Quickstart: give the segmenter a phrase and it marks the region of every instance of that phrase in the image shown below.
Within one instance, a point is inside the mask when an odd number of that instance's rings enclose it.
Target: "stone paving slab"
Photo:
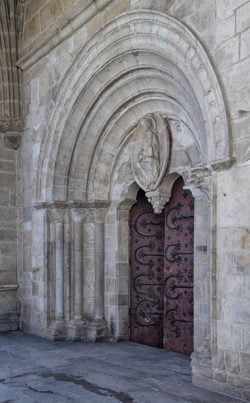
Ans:
[[[118,402],[129,403],[145,403],[200,402],[204,403],[219,402],[239,402],[239,400],[193,386],[191,381],[190,358],[179,354],[130,342],[110,343],[95,343],[52,342],[24,334],[20,332],[0,335],[0,403],[14,402],[27,403],[53,402],[114,403]]]

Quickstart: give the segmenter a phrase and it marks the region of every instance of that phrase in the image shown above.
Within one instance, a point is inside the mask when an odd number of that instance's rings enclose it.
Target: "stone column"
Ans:
[[[94,235],[95,237],[94,245],[95,257],[95,319],[100,320],[104,319],[104,222],[96,222],[95,225]],[[94,216],[97,217],[97,215]]]
[[[91,208],[93,214],[94,224],[94,252],[95,256],[94,260],[95,270],[95,311],[94,320],[90,324],[88,328],[88,339],[95,341],[100,341],[106,339],[108,336],[108,332],[107,323],[104,317],[105,313],[104,308],[104,294],[105,290],[104,279],[105,255],[105,232],[104,223],[107,210],[107,203],[103,202],[94,202]]]
[[[213,330],[213,301],[215,289],[213,274],[215,267],[215,263],[213,260],[213,252],[216,247],[216,243],[214,243],[214,229],[211,223],[211,214],[214,208],[213,187],[213,183],[211,175],[208,170],[193,170],[188,180],[186,180],[187,188],[191,191],[195,199],[195,204],[194,211],[195,215],[194,224],[195,231],[194,232],[194,351],[192,355],[192,370],[193,382],[199,386],[201,377],[209,378],[212,374],[212,366]]]
[[[62,222],[56,222],[55,226],[56,244],[56,252],[55,275],[55,317],[57,321],[63,320],[64,314],[64,248],[63,250],[64,244],[63,240],[64,236],[64,227]]]
[[[50,221],[54,227],[55,239],[55,257],[54,268],[52,266],[52,270],[54,269],[54,284],[55,296],[54,315],[54,319],[51,324],[50,329],[51,336],[55,340],[60,340],[66,338],[66,330],[64,316],[64,220],[65,208],[64,204],[59,205],[53,204],[49,210]]]
[[[70,214],[72,225],[72,232],[73,256],[72,263],[73,261],[74,279],[74,297],[73,295],[74,305],[72,318],[68,331],[68,337],[73,340],[78,341],[85,338],[85,331],[86,323],[83,319],[83,233],[84,211],[82,208],[74,208],[70,210]]]

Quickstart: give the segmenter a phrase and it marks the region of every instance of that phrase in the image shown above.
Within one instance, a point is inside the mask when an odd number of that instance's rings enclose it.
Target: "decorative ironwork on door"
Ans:
[[[155,215],[151,206],[147,201],[141,190],[138,195],[138,202],[131,210],[130,222],[131,230],[131,294],[130,317],[130,332],[131,340],[152,346],[163,347],[170,350],[188,354],[193,351],[193,234],[194,212],[194,200],[189,190],[183,189],[184,182],[181,177],[176,182],[173,188],[172,196],[163,213],[159,215]]]
[[[164,348],[174,351],[189,354],[193,351],[193,243],[194,221],[194,200],[190,191],[183,189],[184,181],[180,178],[175,183],[170,201],[165,205],[165,239],[164,246],[165,250],[164,269],[164,337],[163,344]]]
[[[163,271],[164,233],[164,214],[158,215],[154,214],[151,204],[147,202],[146,197],[139,191],[139,199],[137,204],[132,208],[130,220],[131,230],[131,296],[130,319],[130,326],[131,340],[152,346],[163,347],[163,302],[164,280]]]

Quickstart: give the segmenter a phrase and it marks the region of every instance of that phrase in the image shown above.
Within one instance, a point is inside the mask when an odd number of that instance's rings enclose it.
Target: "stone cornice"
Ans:
[[[0,292],[13,291],[17,291],[18,287],[17,285],[0,285]]]
[[[111,202],[103,200],[84,201],[80,201],[76,200],[77,201],[64,201],[44,202],[38,203],[34,205],[35,210],[36,209],[78,209],[76,208],[83,209],[93,209],[108,208]]]
[[[110,203],[109,201],[99,200],[95,200],[91,201],[81,202],[76,201],[72,201],[68,202],[68,207],[71,208],[81,208],[94,209],[105,208],[109,207]]]
[[[97,0],[93,1],[88,1],[84,9],[77,15],[71,19],[66,20],[65,25],[50,35],[41,43],[35,48],[29,51],[17,61],[16,66],[21,68],[23,70],[27,70],[39,60],[51,51],[55,47],[57,46],[85,24],[106,6],[114,0]]]

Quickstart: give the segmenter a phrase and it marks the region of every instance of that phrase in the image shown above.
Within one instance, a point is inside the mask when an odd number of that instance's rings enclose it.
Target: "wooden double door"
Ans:
[[[131,252],[130,305],[130,340],[151,346],[162,347],[169,350],[186,354],[191,354],[193,350],[193,244],[194,222],[194,200],[190,191],[183,188],[184,184],[183,179],[179,178],[174,184],[171,198],[160,215],[154,214],[152,206],[146,199],[144,192],[139,191],[136,204],[132,207],[130,215]]]

